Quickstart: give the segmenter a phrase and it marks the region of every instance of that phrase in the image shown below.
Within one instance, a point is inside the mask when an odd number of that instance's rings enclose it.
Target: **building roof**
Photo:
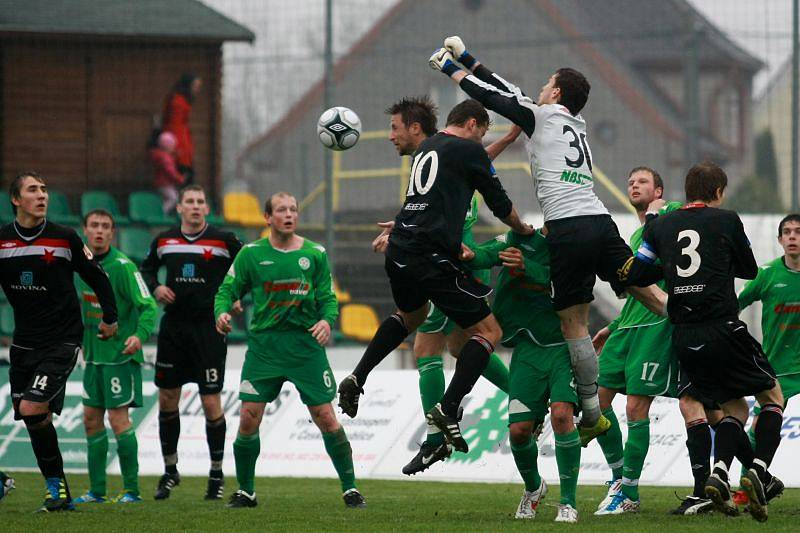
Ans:
[[[102,38],[129,38],[155,40],[208,41],[212,42],[235,41],[251,42],[256,38],[253,32],[200,2],[194,0],[0,0],[0,37],[23,35],[49,35]]]

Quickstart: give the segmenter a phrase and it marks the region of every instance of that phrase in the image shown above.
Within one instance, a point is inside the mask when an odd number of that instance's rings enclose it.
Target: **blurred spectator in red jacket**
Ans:
[[[191,183],[194,177],[193,160],[194,151],[189,126],[189,122],[192,104],[202,85],[202,80],[192,73],[183,73],[166,98],[163,111],[162,124],[163,131],[173,134],[177,142],[175,153],[178,170],[184,175],[187,183]]]
[[[149,157],[153,167],[154,177],[154,185],[162,195],[162,208],[165,214],[169,214],[176,206],[178,199],[178,187],[186,182],[185,176],[178,171],[174,154],[177,143],[175,136],[169,132],[164,132],[159,135],[157,145],[149,150]]]

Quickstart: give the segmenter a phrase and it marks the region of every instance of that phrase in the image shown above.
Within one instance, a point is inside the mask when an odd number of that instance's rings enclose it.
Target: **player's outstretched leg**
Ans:
[[[338,389],[339,397],[339,406],[343,412],[353,419],[357,414],[359,398],[363,391],[363,387],[369,374],[383,359],[403,342],[410,332],[407,327],[405,318],[399,312],[393,314],[380,325],[352,374],[343,379]],[[424,307],[420,323],[424,318],[427,307]]]
[[[2,501],[5,497],[11,490],[15,488],[15,484],[14,479],[9,476],[4,472],[0,471],[0,501]]]
[[[344,429],[337,420],[331,403],[307,407],[314,422],[321,431],[325,448],[331,460],[340,480],[345,505],[349,508],[366,508],[366,502],[356,486],[351,446]]]

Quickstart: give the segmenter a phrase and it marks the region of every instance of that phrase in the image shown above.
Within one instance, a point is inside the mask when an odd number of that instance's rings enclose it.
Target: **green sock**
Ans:
[[[611,426],[607,433],[596,438],[603,452],[607,462],[612,471],[612,476],[614,480],[622,478],[624,460],[623,451],[622,436],[618,420],[612,408],[610,407],[602,411],[602,414],[611,422]]]
[[[352,449],[343,427],[338,430],[330,433],[322,433],[323,439],[327,453],[331,458],[340,480],[343,492],[356,487],[352,454]]]
[[[123,483],[123,489],[127,492],[133,495],[139,496],[138,469],[138,443],[135,431],[132,427],[116,436],[119,462]]]
[[[254,494],[255,465],[260,453],[260,442],[259,433],[257,432],[251,435],[243,435],[239,433],[233,445],[237,481],[240,489],[250,494]]]
[[[90,490],[93,495],[104,497],[106,494],[106,471],[109,443],[105,426],[101,431],[93,435],[87,437],[87,454],[88,458],[87,463],[90,482]]]
[[[537,462],[538,450],[535,439],[530,436],[528,442],[518,445],[511,442],[511,451],[518,470],[525,484],[525,490],[531,492],[537,490],[541,484],[541,478],[539,474]]]
[[[628,421],[628,434],[624,452],[624,462],[622,482],[622,492],[629,498],[634,501],[639,500],[638,484],[649,447],[650,435],[650,420],[649,418],[639,421]]]
[[[445,391],[445,381],[443,369],[443,363],[441,355],[436,355],[428,357],[422,357],[417,360],[417,365],[419,373],[419,387],[423,413],[426,413],[440,401]],[[433,445],[441,444],[444,440],[443,434],[436,428],[429,425],[429,430],[427,435],[426,442]]]
[[[572,432],[565,434],[555,434],[555,454],[560,478],[561,504],[568,504],[576,509],[576,493],[578,478],[580,467],[581,445],[579,431],[575,428]]]
[[[509,389],[509,372],[508,368],[502,360],[496,353],[492,353],[489,359],[489,361],[483,373],[483,376],[501,390],[507,394]]]

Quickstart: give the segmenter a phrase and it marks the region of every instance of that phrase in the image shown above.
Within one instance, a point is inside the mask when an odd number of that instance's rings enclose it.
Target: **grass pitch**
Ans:
[[[168,501],[156,502],[151,499],[158,478],[144,477],[140,480],[145,501],[139,505],[92,504],[80,506],[78,512],[43,515],[31,513],[41,504],[44,491],[42,478],[38,474],[9,472],[16,480],[18,488],[0,503],[1,531],[121,531],[141,533],[188,530],[224,532],[229,531],[345,531],[354,532],[399,530],[408,531],[498,531],[505,530],[568,531],[604,529],[614,533],[657,531],[663,533],[721,531],[727,533],[750,531],[797,531],[800,518],[800,489],[789,490],[770,507],[770,520],[765,524],[758,524],[748,515],[730,518],[715,514],[691,517],[673,517],[667,513],[679,503],[672,488],[642,487],[642,511],[636,515],[596,517],[592,514],[605,492],[604,487],[584,486],[578,489],[580,521],[577,525],[553,523],[559,488],[553,486],[534,521],[515,520],[514,515],[523,485],[424,482],[418,478],[410,481],[363,480],[358,484],[368,503],[368,508],[361,510],[346,509],[342,501],[338,481],[329,479],[257,478],[256,484],[259,506],[254,509],[226,509],[223,502],[203,502],[206,479],[185,477]],[[69,475],[73,496],[81,495],[89,485],[87,475]],[[108,485],[112,494],[121,486],[120,478],[111,476]],[[228,478],[225,499],[235,487],[235,480]]]

